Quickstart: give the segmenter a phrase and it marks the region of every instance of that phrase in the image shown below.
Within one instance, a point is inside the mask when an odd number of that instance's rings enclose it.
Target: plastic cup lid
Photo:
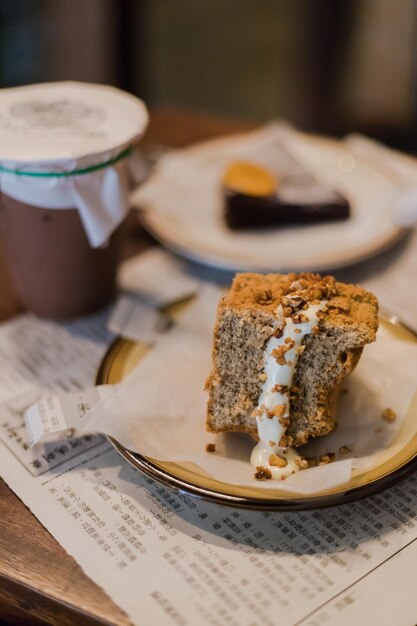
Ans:
[[[110,86],[75,82],[59,82],[39,84],[0,90],[0,161],[27,162],[57,161],[69,159],[79,159],[85,156],[104,153],[136,142],[142,136],[148,121],[148,114],[144,103],[137,97]]]

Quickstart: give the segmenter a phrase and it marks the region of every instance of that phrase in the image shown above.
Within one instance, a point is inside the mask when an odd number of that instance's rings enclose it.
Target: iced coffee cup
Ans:
[[[144,132],[148,118],[145,106],[138,98],[111,87],[69,82],[63,82],[0,90],[0,229],[7,260],[14,286],[25,308],[41,316],[61,318],[85,314],[105,305],[114,297],[121,236],[121,226],[128,211],[128,195],[133,176],[132,151]]]

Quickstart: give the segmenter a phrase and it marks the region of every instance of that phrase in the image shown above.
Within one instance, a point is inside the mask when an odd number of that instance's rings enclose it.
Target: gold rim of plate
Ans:
[[[374,494],[394,484],[417,469],[417,424],[410,437],[407,433],[410,429],[410,419],[414,421],[413,415],[417,410],[417,405],[407,412],[411,416],[400,429],[395,439],[404,443],[399,451],[372,468],[364,470],[354,470],[349,481],[338,487],[306,496],[285,491],[275,488],[268,489],[253,487],[244,487],[215,480],[195,464],[185,462],[179,463],[158,461],[129,450],[109,436],[109,440],[119,453],[132,465],[149,476],[175,490],[185,492],[220,504],[253,509],[282,511],[311,509],[341,504]],[[96,378],[96,384],[114,384],[121,381],[140,361],[150,348],[143,344],[122,338],[117,338],[111,345],[103,359]],[[409,328],[394,315],[382,313],[379,322],[398,338],[417,343],[417,333]]]

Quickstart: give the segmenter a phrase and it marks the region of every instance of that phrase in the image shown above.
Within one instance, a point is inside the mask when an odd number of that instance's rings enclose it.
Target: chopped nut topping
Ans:
[[[258,375],[258,379],[263,382],[265,382],[267,379],[267,374],[264,372],[263,372]]]
[[[301,280],[296,280],[291,283],[290,288],[290,289],[295,290],[302,290],[303,288],[303,283],[301,282],[302,278]]]
[[[277,360],[278,364],[283,365],[287,362],[284,355],[288,350],[289,352],[290,348],[288,344],[284,344],[284,345],[279,346],[273,350],[272,349],[271,356],[272,356]]]
[[[257,303],[262,304],[271,304],[273,301],[273,295],[271,290],[267,289],[256,294],[256,299]]]
[[[305,469],[306,469],[309,467],[309,463],[307,459],[304,457],[299,458],[301,459],[297,459],[296,458],[295,463],[299,468],[300,470]]]
[[[282,299],[281,303],[283,307],[292,307],[293,302],[291,298],[287,296],[283,296]]]
[[[395,420],[397,416],[396,412],[392,409],[388,407],[383,410],[381,415],[384,420],[391,421],[391,422]]]
[[[280,404],[272,407],[267,413],[268,417],[272,417],[276,416],[277,417],[281,417],[285,414],[286,406],[285,404]]]
[[[291,317],[293,313],[292,308],[290,307],[283,307],[283,313],[284,317]]]
[[[323,300],[323,291],[320,289],[315,289],[313,292],[313,299],[316,300],[320,301]]]
[[[283,334],[283,329],[279,328],[276,328],[273,334],[274,337],[277,338],[281,338]]]
[[[206,447],[206,452],[213,453],[216,451],[216,444],[214,443],[207,443],[205,449]]]
[[[286,291],[286,295],[292,297],[300,297],[308,301],[328,299],[336,295],[336,283],[334,278],[329,276],[322,276],[312,273],[306,273],[301,276],[295,276],[293,281],[289,275],[288,279],[292,281]]]
[[[285,435],[280,439],[279,446],[285,448],[287,448],[291,443],[291,438]]]
[[[286,309],[290,308],[293,313],[303,308],[306,304],[306,300],[302,296],[298,295],[294,295],[288,296],[282,296],[282,300],[281,302],[282,306]]]
[[[271,440],[269,442],[270,447],[275,447],[277,445],[276,442],[275,442]]]
[[[270,470],[267,468],[260,466],[256,466],[256,471],[254,475],[255,479],[260,480],[268,480],[272,478],[272,474]]]
[[[279,384],[276,384],[272,389],[271,391],[283,394],[287,394],[289,389],[288,386]]]
[[[309,319],[305,314],[301,313],[297,313],[297,314],[292,315],[291,320],[292,318],[293,323],[296,324],[304,323],[309,321]]]
[[[253,418],[260,417],[263,413],[263,407],[256,407],[252,412],[251,417]]]
[[[297,328],[293,330],[295,331],[294,332],[298,334],[300,334],[302,332],[301,329]]]
[[[284,458],[281,457],[276,454],[271,454],[269,458],[269,463],[271,466],[283,468],[287,466],[288,465],[288,461]]]
[[[288,346],[290,350],[291,349],[294,347],[295,343],[293,339],[289,337],[288,336],[285,340],[285,342]]]
[[[319,456],[319,464],[327,464],[333,461],[335,457],[335,453],[329,453]]]
[[[279,420],[280,425],[284,427],[288,427],[290,422],[289,418],[279,417],[278,422]]]

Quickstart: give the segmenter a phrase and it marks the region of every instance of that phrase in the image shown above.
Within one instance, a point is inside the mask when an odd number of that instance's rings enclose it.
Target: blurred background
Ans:
[[[152,107],[171,105],[261,122],[285,117],[302,129],[338,135],[353,130],[365,132],[394,146],[417,152],[417,56],[416,52],[417,0],[243,0],[0,0],[0,87],[6,87],[35,82],[71,79],[112,84],[138,95]]]

